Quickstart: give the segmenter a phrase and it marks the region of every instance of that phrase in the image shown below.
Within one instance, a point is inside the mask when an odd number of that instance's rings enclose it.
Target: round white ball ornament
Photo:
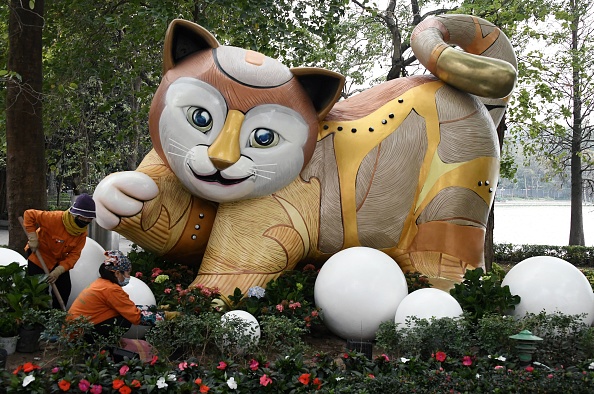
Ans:
[[[463,312],[462,308],[456,299],[447,292],[433,288],[424,288],[415,291],[407,295],[402,301],[398,307],[395,317],[395,322],[398,327],[406,327],[406,319],[410,317],[416,317],[420,319],[442,318],[446,317],[453,318],[461,316]]]
[[[513,267],[507,274],[502,282],[502,286],[508,285],[512,295],[518,295],[522,298],[520,302],[510,314],[521,319],[527,312],[537,314],[543,311],[550,314],[557,312],[569,315],[587,314],[583,322],[590,326],[594,320],[594,294],[589,282],[583,273],[567,261],[552,256],[536,256],[524,260]]]
[[[80,257],[73,268],[69,272],[72,286],[70,295],[68,300],[64,300],[68,309],[82,290],[89,286],[91,283],[99,277],[98,268],[104,261],[104,253],[105,251],[101,245],[87,236],[85,244]]]
[[[239,321],[244,329],[243,336],[247,337],[251,337],[252,344],[255,345],[258,343],[261,335],[261,331],[260,326],[257,320],[253,315],[246,311],[242,310],[234,310],[225,313],[221,316],[221,320],[224,326],[230,322],[235,321]]]
[[[2,247],[0,250],[0,266],[6,266],[14,262],[18,263],[21,266],[27,266],[27,259],[22,255],[16,251],[11,249]]]
[[[406,278],[397,263],[388,255],[378,250],[365,247],[353,247],[341,251],[332,256],[325,262],[318,275],[315,283],[314,294],[316,306],[321,308],[323,322],[332,332],[344,339],[371,340],[375,338],[376,332],[382,322],[393,320],[398,306],[408,293]]]

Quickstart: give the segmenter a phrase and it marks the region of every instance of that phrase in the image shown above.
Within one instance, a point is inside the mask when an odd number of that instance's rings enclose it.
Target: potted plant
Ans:
[[[51,297],[49,293],[49,285],[46,281],[46,275],[14,275],[14,285],[10,291],[6,295],[9,306],[13,311],[19,322],[18,329],[18,333],[19,339],[17,345],[17,351],[22,352],[33,352],[39,350],[39,339],[44,328],[43,323],[43,311],[48,311],[51,307]]]
[[[17,321],[16,317],[5,308],[0,308],[0,348],[5,349],[8,355],[15,352],[18,338],[17,334],[18,332],[17,326]]]

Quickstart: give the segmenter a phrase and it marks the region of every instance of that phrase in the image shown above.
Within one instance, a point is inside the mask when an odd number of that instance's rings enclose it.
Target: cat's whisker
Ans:
[[[171,138],[169,138],[169,140],[179,147],[186,148],[184,149],[189,150],[191,149],[187,147],[183,144],[178,141],[175,140]]]
[[[250,174],[256,176],[256,177],[260,177],[268,180],[271,180],[271,178],[267,177],[252,171],[251,173],[250,171]]]
[[[170,147],[173,148],[177,149],[184,152],[188,152],[189,150],[184,147],[179,146],[174,144],[171,144]]]
[[[188,156],[184,155],[183,155],[169,151],[168,150],[168,154],[175,156],[182,157],[180,158],[185,158]],[[192,154],[189,155],[192,156]]]
[[[252,167],[256,167],[269,166],[276,166],[277,164],[275,163],[273,164],[253,164]]]
[[[271,171],[258,169],[252,169],[253,172],[266,173],[274,174],[276,173],[275,171]]]

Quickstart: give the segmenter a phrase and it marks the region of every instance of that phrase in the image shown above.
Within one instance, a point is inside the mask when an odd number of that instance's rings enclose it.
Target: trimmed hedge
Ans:
[[[508,243],[494,244],[494,254],[495,262],[499,264],[516,264],[530,257],[539,256],[551,256],[559,258],[572,263],[575,267],[590,268],[594,268],[594,247],[578,246],[563,246],[541,245],[516,245]]]

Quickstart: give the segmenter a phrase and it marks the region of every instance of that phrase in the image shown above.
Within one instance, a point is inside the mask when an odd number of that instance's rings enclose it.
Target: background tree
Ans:
[[[7,69],[13,73],[7,80],[6,106],[7,190],[9,229],[9,248],[21,251],[26,242],[26,238],[18,219],[25,209],[32,208],[44,209],[46,205],[46,195],[44,141],[42,122],[42,30],[44,20],[44,0],[36,0],[27,2],[11,0],[9,12],[8,37],[9,44]]]
[[[546,50],[538,49],[531,50],[527,59],[528,68],[527,75],[535,83],[521,87],[518,97],[518,105],[513,108],[511,114],[517,121],[514,131],[515,137],[523,140],[523,147],[526,155],[538,158],[539,162],[553,174],[565,179],[568,175],[571,186],[571,217],[569,239],[569,245],[585,245],[584,237],[582,207],[584,191],[592,193],[594,189],[593,165],[594,161],[591,117],[594,106],[594,28],[592,24],[594,16],[592,3],[578,0],[567,0],[557,3],[556,11],[542,28],[541,38],[546,44]]]

